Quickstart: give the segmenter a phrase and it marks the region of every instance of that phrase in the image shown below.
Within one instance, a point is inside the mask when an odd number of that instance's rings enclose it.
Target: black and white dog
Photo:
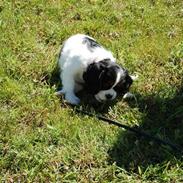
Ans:
[[[124,95],[128,92],[129,88],[133,81],[127,70],[121,67],[115,63],[116,60],[113,56],[111,52],[107,50],[98,43],[91,37],[81,34],[77,34],[73,36],[66,40],[60,53],[59,60],[60,75],[63,85],[63,89],[57,92],[57,95],[65,94],[65,98],[67,102],[75,105],[79,104],[80,100],[76,95],[77,92],[85,88],[88,93],[93,94],[97,101],[102,102],[115,99],[118,94]]]

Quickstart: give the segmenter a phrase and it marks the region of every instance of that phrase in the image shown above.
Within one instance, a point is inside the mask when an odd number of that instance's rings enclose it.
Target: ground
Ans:
[[[136,74],[140,77],[133,84],[131,90],[135,95],[135,99],[128,101],[120,99],[111,104],[104,107],[104,105],[99,106],[100,110],[83,103],[79,108],[117,120],[126,125],[142,130],[183,147],[183,19],[183,2],[179,0],[130,0],[126,1],[108,0],[88,0],[84,1],[72,0],[68,1],[40,0],[27,1],[19,0],[13,1],[1,0],[0,5],[0,180],[7,182],[119,182],[183,182],[183,165],[182,154],[168,146],[162,145],[119,128],[101,122],[95,117],[78,114],[74,108],[64,103],[63,98],[58,98],[54,94],[61,83],[52,79],[61,46],[66,38],[76,33],[82,33],[90,35],[114,53],[118,63],[128,69],[131,74]]]

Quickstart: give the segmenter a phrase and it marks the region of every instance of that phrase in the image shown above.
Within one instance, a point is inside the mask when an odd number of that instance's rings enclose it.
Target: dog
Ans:
[[[99,102],[104,102],[108,101],[113,100],[119,95],[131,95],[127,93],[133,81],[133,79],[129,74],[127,70],[119,66],[116,61],[111,52],[107,50],[102,46],[94,39],[88,35],[80,34],[76,34],[67,39],[64,43],[59,55],[58,65],[60,70],[60,78],[62,82],[63,88],[55,94],[59,95],[64,94],[67,102],[74,105],[78,105],[80,103],[80,99],[76,95],[76,93],[83,89],[84,89],[90,94],[94,95],[95,99]]]

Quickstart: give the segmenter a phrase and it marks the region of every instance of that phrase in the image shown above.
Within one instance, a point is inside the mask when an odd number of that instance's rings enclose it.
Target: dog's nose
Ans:
[[[104,95],[107,97],[105,98],[109,100],[112,99],[112,96],[113,95],[109,94]]]

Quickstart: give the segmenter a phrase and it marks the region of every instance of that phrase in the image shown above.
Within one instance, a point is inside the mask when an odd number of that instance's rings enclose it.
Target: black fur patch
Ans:
[[[122,95],[129,91],[129,89],[133,81],[129,75],[127,70],[124,69],[115,63],[111,62],[110,59],[105,59],[99,62],[90,64],[87,69],[86,72],[83,73],[83,78],[85,82],[85,86],[84,86],[87,92],[91,94],[96,94],[101,90],[107,90],[111,88],[112,88],[116,81],[118,71],[119,72],[124,72],[123,76],[121,77],[119,82],[115,85],[113,89],[120,95]]]
[[[118,66],[110,61],[110,59],[105,59],[99,62],[90,64],[87,69],[85,73],[84,71],[83,78],[85,82],[85,87],[88,92],[88,93],[95,94],[99,92],[101,90],[106,90],[111,88],[114,84],[116,80],[117,74],[117,70],[119,70]]]
[[[85,37],[83,41],[83,44],[86,44],[89,51],[90,50],[92,53],[94,49],[98,47],[101,47],[101,45],[93,39],[88,37]]]
[[[127,93],[129,90],[129,89],[133,82],[132,78],[129,76],[128,71],[126,71],[126,73],[125,77],[122,78],[114,88],[114,89],[119,95]]]

